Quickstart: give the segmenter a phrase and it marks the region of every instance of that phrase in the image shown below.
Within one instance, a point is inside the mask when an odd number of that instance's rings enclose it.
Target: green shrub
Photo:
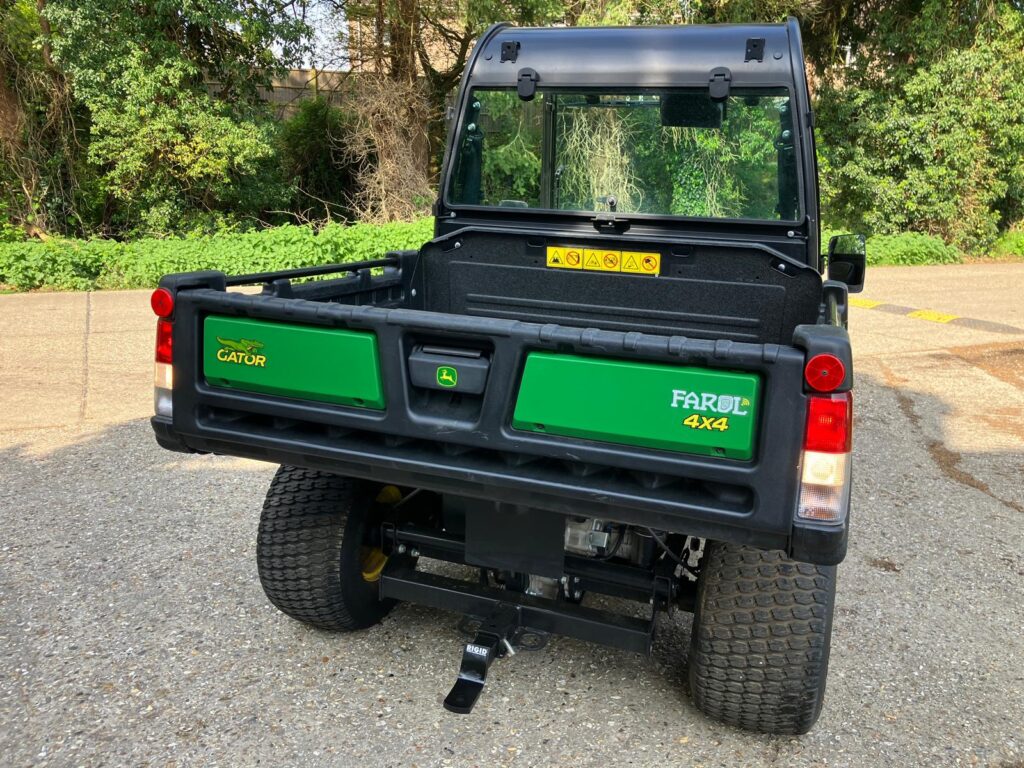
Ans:
[[[22,290],[42,288],[64,290],[144,288],[155,286],[161,276],[169,273],[211,269],[237,274],[379,258],[388,250],[417,248],[432,237],[433,219],[425,218],[414,222],[379,225],[358,224],[350,226],[330,225],[317,232],[309,227],[289,225],[259,231],[173,239],[144,239],[123,243],[106,240],[53,240],[45,242],[0,243],[0,283]]]
[[[3,199],[2,195],[7,181],[3,176],[3,172],[0,168],[0,243],[18,242],[25,239],[25,234],[23,229],[15,224],[11,212],[9,203]]]
[[[1024,230],[1012,230],[1003,234],[994,244],[991,252],[993,256],[1001,258],[1012,257],[1024,257]]]
[[[14,225],[8,220],[4,218],[0,218],[0,243],[18,242],[24,239],[24,233],[22,229]]]
[[[869,265],[917,265],[957,263],[961,261],[960,253],[955,247],[948,245],[939,238],[917,232],[907,232],[893,235],[874,235],[867,240],[867,259]]]
[[[280,129],[278,154],[284,179],[293,184],[295,191],[292,202],[292,210],[301,211],[310,219],[350,217],[349,195],[358,185],[358,165],[349,158],[346,149],[346,138],[350,131],[349,118],[340,108],[332,106],[322,95],[300,102],[294,114],[283,122]]]
[[[893,235],[879,234],[869,237],[867,241],[867,260],[869,265],[922,265],[960,263],[962,257],[958,250],[937,237],[915,232],[906,232]],[[823,226],[821,234],[821,248],[824,254],[827,250],[830,238],[835,235],[845,234],[846,230]]]

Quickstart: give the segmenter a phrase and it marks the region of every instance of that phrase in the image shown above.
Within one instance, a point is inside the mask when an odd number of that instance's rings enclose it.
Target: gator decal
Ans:
[[[266,367],[266,355],[256,353],[265,346],[262,342],[243,338],[237,341],[223,338],[219,336],[215,338],[222,348],[217,351],[216,356],[219,361],[261,367]]]

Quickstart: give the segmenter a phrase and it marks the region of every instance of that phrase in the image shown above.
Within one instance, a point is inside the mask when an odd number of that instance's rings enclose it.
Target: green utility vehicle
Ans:
[[[166,276],[152,298],[158,316],[155,436],[166,449],[257,458],[282,465],[266,496],[258,531],[258,573],[270,602],[297,620],[328,630],[360,630],[374,625],[403,600],[456,612],[471,635],[445,708],[466,714],[479,699],[491,662],[517,648],[537,648],[553,632],[647,654],[659,617],[677,610],[694,612],[688,666],[692,697],[702,712],[742,727],[777,733],[805,733],[820,715],[825,685],[838,563],[845,557],[849,522],[853,370],[846,321],[848,292],[863,287],[863,238],[838,237],[821,257],[813,125],[798,27],[793,20],[783,25],[525,29],[496,24],[480,38],[469,60],[453,112],[438,198],[435,238],[417,250],[382,254],[380,260],[238,276],[209,271]]]

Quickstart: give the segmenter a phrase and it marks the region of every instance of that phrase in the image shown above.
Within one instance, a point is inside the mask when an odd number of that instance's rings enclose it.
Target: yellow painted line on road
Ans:
[[[959,318],[959,316],[950,314],[943,313],[927,309],[919,309],[907,314],[908,317],[924,320],[937,323],[948,323]]]
[[[857,297],[848,297],[848,303],[852,306],[870,309],[878,306],[884,302]]]
[[[986,320],[965,317],[929,309],[922,309],[881,301],[852,296],[847,298],[850,306],[873,310],[940,324],[947,324],[995,333],[1004,333],[1017,335],[1024,334],[1024,328],[1020,328]]]

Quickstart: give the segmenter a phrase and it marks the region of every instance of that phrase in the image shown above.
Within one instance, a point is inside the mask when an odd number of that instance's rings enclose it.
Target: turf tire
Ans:
[[[363,578],[360,555],[373,514],[374,501],[381,486],[319,471],[281,465],[271,484],[262,510],[257,543],[257,565],[261,584],[271,603],[288,616],[320,629],[342,631],[363,629],[379,622],[394,605],[394,601],[378,599],[378,584]]]
[[[749,730],[777,734],[806,734],[820,715],[825,691],[836,584],[836,568],[792,561],[779,551],[764,551],[745,546],[708,542],[701,566],[689,657],[689,685],[697,708],[712,718]]]

